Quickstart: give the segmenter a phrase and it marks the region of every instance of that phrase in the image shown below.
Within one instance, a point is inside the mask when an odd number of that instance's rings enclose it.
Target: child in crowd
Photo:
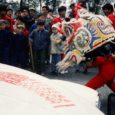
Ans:
[[[25,23],[22,17],[17,17],[15,21],[14,28],[14,32],[17,28],[17,25],[21,25],[25,26]],[[23,35],[28,38],[29,34],[29,32],[26,27],[25,27],[23,31]]]
[[[102,9],[105,15],[106,16],[110,19],[112,24],[115,30],[115,14],[113,5],[109,3],[108,3],[106,4],[102,7]]]
[[[61,58],[62,48],[61,50],[62,46],[62,42],[61,37],[62,39],[62,34],[59,33],[58,29],[58,25],[56,24],[55,23],[52,27],[52,33],[50,38],[51,42],[51,51],[50,51],[52,59],[51,62],[51,74],[55,75],[59,74],[58,73],[56,69],[56,65],[60,60],[61,62]]]
[[[45,21],[43,20],[38,20],[37,24],[37,28],[34,30],[32,32],[29,37],[30,45],[31,48],[32,46],[34,57],[35,70],[38,74],[42,74],[42,76],[45,72],[46,66],[45,67],[46,52],[46,48],[48,48],[50,43],[50,36],[49,32],[45,29]]]
[[[12,41],[12,50],[11,48],[12,52],[12,57],[11,64],[15,66],[18,66],[22,68],[26,68],[27,66],[27,59],[28,61],[27,57],[28,45],[28,39],[24,36],[23,32],[25,28],[26,27],[22,24],[23,25],[17,25],[17,28],[16,28],[14,37]]]

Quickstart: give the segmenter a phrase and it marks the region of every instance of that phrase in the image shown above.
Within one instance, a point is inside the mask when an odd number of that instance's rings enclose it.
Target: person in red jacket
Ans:
[[[83,9],[87,9],[86,5],[86,1],[84,0],[78,0],[78,3],[76,4],[71,4],[70,7],[72,11],[72,13],[76,19],[79,19],[78,10]]]
[[[104,14],[110,19],[115,30],[115,14],[114,10],[113,5],[112,5],[108,3],[104,5],[102,9],[103,9]]]
[[[52,22],[52,25],[58,23],[62,23],[63,20],[64,22],[66,15],[66,7],[64,6],[60,6],[58,9],[59,16],[54,18]]]
[[[10,29],[12,32],[13,30],[13,28],[14,20],[8,16],[7,15],[7,7],[4,5],[0,5],[0,20],[9,20],[11,24]]]
[[[87,67],[89,68],[94,67],[98,67],[99,71],[97,75],[87,83],[85,85],[91,88],[96,90],[97,89],[101,87],[105,84],[115,92],[115,81],[114,83],[115,75],[115,55],[110,55],[105,57],[99,56]]]
[[[17,17],[14,25],[14,33],[17,27],[17,25],[21,25],[20,24],[25,26],[25,23],[22,17]],[[26,27],[23,29],[23,34],[27,39],[29,35],[29,32]]]

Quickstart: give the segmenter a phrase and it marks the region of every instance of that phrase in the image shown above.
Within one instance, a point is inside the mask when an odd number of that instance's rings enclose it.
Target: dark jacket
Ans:
[[[27,51],[28,45],[28,39],[22,34],[17,34],[15,35],[14,36],[14,37],[12,41],[12,49],[14,52],[18,52]]]
[[[11,30],[7,30],[9,29],[5,30],[0,30],[0,47],[6,47],[10,46],[11,40],[13,37],[13,32],[12,34]]]
[[[36,29],[30,34],[29,39],[32,43],[33,49],[36,50],[42,50],[48,48],[50,44],[50,35],[48,31],[46,30],[41,30],[41,31]]]

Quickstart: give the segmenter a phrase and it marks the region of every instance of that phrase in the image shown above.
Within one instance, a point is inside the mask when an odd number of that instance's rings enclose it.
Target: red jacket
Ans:
[[[11,24],[10,30],[13,31],[14,30],[13,27],[14,24],[14,20],[8,16],[5,16],[5,18],[0,17],[0,19],[7,20],[9,20]]]
[[[108,18],[112,21],[112,24],[115,30],[115,14],[113,13],[109,15],[108,14]]]
[[[114,77],[115,79],[115,58],[111,57],[113,56],[109,56],[107,57],[97,57],[95,61],[89,66],[89,68],[92,67],[96,67],[96,65],[99,69],[99,73],[97,74],[100,74],[104,79],[104,80],[108,81],[113,79]]]
[[[73,13],[74,14],[76,19],[79,19],[78,10],[82,9],[86,9],[83,7],[82,7],[80,2],[78,2],[75,6]]]
[[[23,35],[28,38],[29,34],[29,31],[25,28],[23,32]]]
[[[57,22],[62,23],[63,19],[59,17],[55,17],[52,22],[52,25],[57,23],[59,23]]]

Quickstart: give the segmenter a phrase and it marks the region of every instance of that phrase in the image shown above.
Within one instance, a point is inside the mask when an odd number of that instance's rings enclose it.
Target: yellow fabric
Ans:
[[[115,39],[115,32],[112,26],[108,21],[106,18],[105,18],[101,20],[100,18],[96,17],[92,19],[89,23],[91,25],[94,27],[95,27],[96,32],[95,32],[97,37],[99,37],[99,39],[98,39],[93,42],[93,46],[95,46],[103,42],[104,41],[114,37]],[[100,21],[100,23],[102,23],[104,28],[102,29],[100,29],[98,25]],[[107,33],[105,32],[104,34],[103,31],[107,31]]]

